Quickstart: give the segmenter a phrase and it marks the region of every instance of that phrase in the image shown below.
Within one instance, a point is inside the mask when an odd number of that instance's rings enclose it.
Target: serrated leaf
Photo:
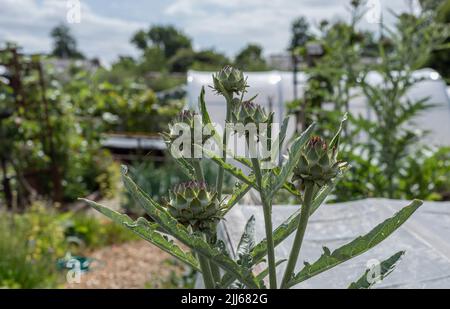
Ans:
[[[288,287],[290,287],[338,265],[371,249],[389,236],[401,226],[422,204],[422,201],[414,200],[411,204],[403,208],[392,217],[381,223],[364,236],[360,236],[349,243],[335,250],[330,254],[324,254],[315,262],[308,266],[303,268],[288,284]]]
[[[143,194],[139,188],[130,177],[123,173],[122,177],[126,188],[133,197],[146,211],[153,220],[160,225],[162,229],[199,254],[205,257],[226,271],[231,273],[240,281],[249,287],[254,288],[258,288],[258,283],[251,272],[247,272],[239,267],[240,266],[228,256],[224,254],[217,248],[212,247],[201,237],[188,231],[186,227],[178,223],[176,219],[171,216],[165,209],[161,210],[162,206],[149,197]]]
[[[371,278],[369,283],[368,276],[371,269],[366,269],[363,275],[355,282],[351,283],[348,289],[370,289],[374,285],[378,283],[388,276],[395,268],[397,264],[401,258],[405,253],[405,251],[400,251],[393,255],[389,258],[380,263],[379,268],[380,266],[380,271],[379,276],[375,278]]]
[[[117,212],[90,200],[82,199],[92,207],[110,219],[114,222],[122,225],[144,239],[188,265],[201,272],[196,258],[189,252],[186,252],[168,239],[167,236],[156,231],[157,225],[151,224],[143,218],[139,218],[136,222],[126,215]]]
[[[232,207],[236,205],[252,187],[247,184],[242,184],[239,189],[234,192],[231,197],[227,202],[227,204],[224,210],[224,214],[225,214],[232,209]]]
[[[228,163],[227,163],[213,152],[209,150],[202,147],[201,148],[202,150],[207,157],[208,157],[215,163],[224,169],[224,170],[243,182],[255,188],[257,188],[257,186],[253,179],[246,175],[245,175],[243,171],[236,167]],[[195,145],[195,147],[200,147],[199,145]]]
[[[299,160],[301,153],[301,149],[304,145],[309,139],[315,126],[314,122],[313,124],[308,127],[300,136],[296,138],[291,147],[289,151],[289,156],[286,162],[282,166],[279,174],[276,178],[269,193],[269,197],[273,197],[273,196],[284,184],[288,179]]]
[[[333,138],[330,143],[329,146],[330,149],[336,148],[336,150],[334,154],[334,159],[337,160],[338,152],[339,154],[339,149],[340,135],[346,122],[348,118],[348,114],[346,113],[345,113],[341,121],[340,126],[338,130]]]
[[[193,166],[187,160],[183,158],[176,158],[174,159],[181,169],[184,174],[192,180],[195,180],[196,178],[195,174],[195,170]]]
[[[228,273],[226,273],[222,278],[221,282],[220,287],[225,288],[229,287],[233,282],[234,282],[235,278],[234,276]],[[261,283],[264,279],[269,273],[269,269],[267,266],[264,270],[259,273],[256,277],[257,281]],[[284,262],[288,260],[287,259],[283,259],[281,260],[280,260],[275,263],[275,267],[279,266],[280,265]]]
[[[243,233],[241,237],[236,251],[238,259],[250,254],[249,253],[254,246],[255,244],[255,217],[252,215],[247,222]]]

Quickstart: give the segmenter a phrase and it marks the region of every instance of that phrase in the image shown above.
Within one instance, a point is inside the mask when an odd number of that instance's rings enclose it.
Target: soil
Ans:
[[[83,289],[94,289],[98,288],[102,289],[141,288],[151,287],[155,284],[159,284],[163,280],[169,277],[172,271],[182,274],[183,270],[180,267],[169,263],[172,259],[170,255],[162,251],[158,248],[144,241],[135,241],[127,243],[105,247],[88,254],[89,258],[95,259],[91,266],[91,270],[81,275],[81,279],[79,283],[66,284],[66,288]]]

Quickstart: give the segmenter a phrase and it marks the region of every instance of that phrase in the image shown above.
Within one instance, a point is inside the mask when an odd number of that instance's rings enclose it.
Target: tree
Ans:
[[[291,35],[291,40],[289,48],[289,50],[293,50],[298,47],[304,47],[307,42],[312,38],[311,34],[309,32],[309,24],[304,16],[297,18],[292,24],[291,29],[292,37]]]
[[[172,26],[165,26],[157,25],[151,27],[148,31],[140,30],[134,34],[130,42],[135,45],[139,50],[144,51],[151,47],[157,47],[161,49],[164,53],[166,59],[170,59],[172,57],[176,54],[178,50],[183,49],[191,49],[192,47],[191,39],[179,30]]]
[[[174,72],[185,72],[192,68],[196,70],[210,70],[208,71],[216,70],[221,67],[229,63],[228,58],[222,54],[210,49],[203,50],[196,52],[191,49],[180,49],[169,61],[170,70]]]
[[[56,57],[64,59],[84,59],[84,55],[77,49],[77,44],[76,40],[71,33],[70,28],[63,24],[60,24],[54,28],[51,32],[51,36],[53,40],[53,50],[51,54]]]
[[[446,80],[450,80],[450,54],[448,50],[448,45],[447,48],[437,50],[432,53],[428,62],[427,65],[438,71]],[[450,22],[450,0],[442,2],[439,6],[432,7],[433,1],[423,1],[429,3],[425,7],[431,10],[434,10],[436,15],[436,22],[448,25]],[[449,44],[450,44],[450,38],[447,37],[445,44]]]
[[[235,64],[239,69],[247,71],[251,71],[266,70],[267,66],[265,61],[262,55],[263,51],[262,47],[259,45],[250,43],[237,54],[235,58]]]

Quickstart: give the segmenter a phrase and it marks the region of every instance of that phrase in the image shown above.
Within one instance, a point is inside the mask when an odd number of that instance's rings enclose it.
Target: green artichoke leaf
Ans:
[[[336,150],[334,154],[334,160],[337,160],[337,158],[339,151],[340,136],[346,122],[348,118],[348,114],[346,113],[345,113],[342,119],[338,130],[333,138],[330,143],[329,146],[330,149],[336,148]]]
[[[87,203],[92,207],[116,223],[122,225],[136,234],[145,240],[153,244],[164,251],[170,254],[181,261],[199,271],[201,271],[198,262],[192,253],[186,252],[174,243],[166,238],[164,235],[157,231],[157,225],[153,225],[143,218],[139,218],[136,222],[126,215],[117,212],[95,202],[85,199],[80,199]]]
[[[289,123],[289,117],[285,117],[281,126],[279,134],[278,133],[277,137],[273,143],[273,144],[277,144],[278,142],[279,147],[279,151],[281,151],[282,147],[283,144],[286,137],[288,125]]]
[[[241,237],[236,251],[238,259],[242,261],[241,262],[247,259],[251,259],[250,253],[252,248],[254,247],[256,241],[255,238],[255,217],[252,215],[247,222],[243,233]]]
[[[232,207],[236,205],[251,188],[251,186],[247,184],[241,184],[239,188],[234,192],[227,202],[226,206],[224,210],[224,215],[229,211],[233,208]]]
[[[366,269],[363,275],[355,282],[351,283],[348,289],[369,289],[381,281],[389,275],[395,268],[397,264],[405,253],[405,251],[399,251],[393,255],[389,258],[383,261],[379,264],[380,272],[376,278],[372,278],[369,283],[368,276],[371,269]]]
[[[393,216],[378,225],[368,233],[366,235],[358,237],[349,243],[331,252],[328,248],[324,252],[318,260],[312,264],[306,263],[305,267],[289,281],[288,286],[289,288],[301,282],[336,266],[371,249],[384,240],[400,227],[422,204],[422,201],[418,200],[414,200],[407,206],[402,209]]]
[[[295,139],[289,151],[289,156],[286,162],[282,166],[279,174],[273,182],[273,186],[271,188],[269,193],[269,197],[273,197],[276,192],[284,185],[288,178],[292,173],[293,170],[300,158],[301,152],[300,150],[309,139],[315,126],[314,122],[313,124],[308,127],[302,134]]]
[[[175,160],[181,169],[184,174],[192,180],[195,180],[196,178],[195,174],[195,170],[191,163],[189,163],[186,159],[182,158],[176,158],[173,160]]]
[[[216,130],[214,130],[210,116],[208,111],[206,107],[205,98],[205,89],[203,85],[198,99],[198,107],[200,111],[202,118],[202,122],[204,126],[208,126],[211,130],[211,133],[214,140],[217,145],[221,145],[222,143],[222,139],[221,137]]]
[[[198,145],[195,145],[195,147],[201,147],[202,151],[215,163],[221,167],[226,171],[235,177],[248,185],[249,185],[257,189],[257,186],[254,180],[250,177],[244,174],[244,172],[240,169],[230,164],[225,162],[222,158],[218,157],[215,153],[205,148]]]

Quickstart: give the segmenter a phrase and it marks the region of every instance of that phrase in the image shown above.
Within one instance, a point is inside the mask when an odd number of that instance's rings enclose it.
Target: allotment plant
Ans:
[[[309,218],[321,205],[348,168],[348,164],[339,160],[339,146],[340,136],[346,117],[342,121],[336,133],[329,143],[320,137],[313,135],[315,124],[313,124],[291,142],[287,158],[271,167],[265,158],[259,157],[255,149],[250,149],[250,156],[244,158],[232,155],[226,146],[229,135],[235,133],[225,129],[222,137],[214,128],[204,102],[204,88],[199,97],[199,113],[184,111],[178,118],[178,123],[196,136],[195,121],[199,118],[203,128],[209,128],[209,138],[189,138],[188,145],[182,143],[178,150],[201,151],[202,155],[188,157],[176,156],[175,160],[191,180],[177,185],[169,192],[165,203],[159,203],[135,184],[124,167],[122,175],[125,187],[150,217],[151,221],[141,218],[136,220],[91,201],[85,200],[95,209],[191,267],[201,272],[206,288],[290,288],[365,252],[380,243],[401,226],[423,203],[416,200],[366,234],[333,251],[324,246],[324,253],[315,261],[305,262],[303,268],[295,269]],[[274,127],[273,116],[254,102],[255,98],[245,99],[247,80],[239,70],[227,66],[213,76],[213,89],[226,100],[226,126],[253,123],[259,128],[262,123],[269,128]],[[250,188],[259,192],[263,208],[266,238],[259,243],[255,242],[255,220],[253,216],[249,219],[238,245],[236,256],[232,256],[223,242],[217,236],[218,224],[232,207],[236,206]],[[286,190],[298,200],[298,210],[279,226],[273,229],[272,223],[273,199],[280,190]],[[271,151],[284,143],[287,127],[287,119],[283,122],[278,136],[272,136],[271,130],[257,130],[252,134],[246,131],[243,135],[248,145],[258,142],[268,143],[267,148]],[[351,284],[348,288],[367,288],[390,273],[403,252],[398,252],[381,263],[381,271],[377,280],[368,280],[365,272]],[[293,233],[295,237],[288,260],[276,260],[274,248],[288,238]],[[209,160],[218,165],[219,171],[215,183],[204,182],[203,166]],[[230,196],[221,196],[224,173],[232,174],[239,182]],[[170,149],[178,140],[175,123],[164,136]],[[287,261],[283,277],[277,278],[275,269]],[[246,169],[240,169],[227,162],[227,157],[240,163]],[[254,266],[266,262],[268,267],[257,273]],[[219,152],[211,150],[211,143],[219,148]]]

